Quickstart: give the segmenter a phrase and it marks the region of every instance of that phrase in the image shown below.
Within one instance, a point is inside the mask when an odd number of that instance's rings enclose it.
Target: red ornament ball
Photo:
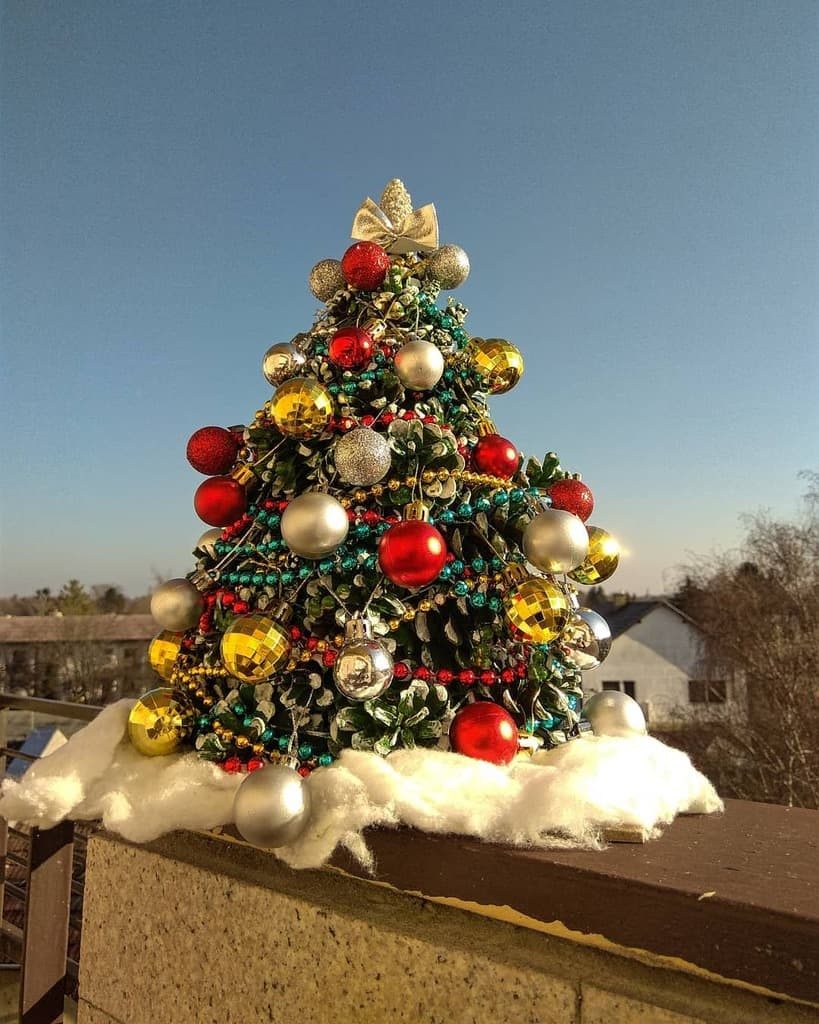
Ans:
[[[204,522],[212,526],[227,526],[239,518],[246,510],[247,500],[244,488],[235,480],[228,476],[215,476],[203,482],[198,488],[194,497],[194,507],[197,514]]]
[[[421,520],[410,520],[397,523],[384,533],[380,539],[378,552],[380,569],[390,581],[403,587],[414,588],[425,586],[435,579],[446,564],[447,552],[445,539],[439,531],[429,523]]]
[[[345,279],[350,286],[360,290],[372,291],[382,285],[390,266],[390,258],[386,250],[376,243],[364,241],[353,244],[345,253],[341,262],[342,271]]]
[[[207,426],[196,431],[189,439],[186,451],[187,458],[192,467],[201,473],[211,476],[227,473],[234,466],[239,448],[239,442],[235,434],[228,430],[217,426]]]
[[[584,522],[590,517],[594,507],[594,500],[592,492],[585,483],[578,479],[569,478],[555,482],[548,488],[547,492],[551,499],[553,508],[569,512],[577,516]]]
[[[509,480],[518,469],[520,458],[519,452],[511,442],[497,434],[490,434],[480,437],[473,450],[472,456],[473,464],[479,472],[504,478]]]
[[[499,765],[505,765],[513,760],[518,750],[518,728],[512,716],[501,706],[487,701],[481,701],[466,705],[455,715],[449,730],[450,746],[455,752]]]
[[[368,332],[360,328],[348,327],[337,331],[329,344],[328,355],[331,362],[336,366],[347,370],[358,369],[370,362],[374,348],[374,340]]]

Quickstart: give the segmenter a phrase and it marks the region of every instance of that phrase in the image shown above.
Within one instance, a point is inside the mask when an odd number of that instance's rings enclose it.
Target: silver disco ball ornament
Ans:
[[[470,264],[468,255],[460,246],[448,244],[439,248],[426,259],[425,266],[425,274],[432,278],[444,289],[454,289],[464,283],[469,276]]]
[[[249,844],[265,849],[273,849],[292,844],[303,834],[310,820],[311,802],[310,791],[301,776],[292,768],[281,765],[269,765],[248,774],[237,790],[234,800],[233,812],[236,829]]]
[[[342,271],[341,262],[335,259],[325,259],[316,264],[312,269],[309,275],[309,287],[314,296],[322,302],[328,302],[338,291],[347,287],[347,283]]]
[[[204,609],[204,602],[201,594],[189,580],[182,578],[168,580],[159,586],[152,594],[150,608],[152,616],[162,628],[175,632],[182,632],[196,625]]]
[[[277,387],[292,376],[296,375],[307,359],[304,354],[293,342],[282,342],[271,345],[263,357],[262,370],[265,378],[272,386]]]
[[[315,491],[302,494],[291,501],[283,513],[280,526],[282,538],[291,552],[303,558],[320,559],[334,552],[346,539],[349,527],[347,512],[338,500],[327,494]]]
[[[443,354],[437,346],[430,342],[417,339],[405,344],[399,349],[394,358],[395,371],[402,384],[410,390],[423,391],[432,389],[442,377],[445,366]]]
[[[194,551],[199,550],[206,552],[211,558],[215,558],[215,543],[220,540],[223,530],[219,526],[205,531],[200,537],[196,543]]]
[[[608,655],[611,648],[612,639],[608,624],[604,618],[592,609],[580,607],[575,612],[560,639],[561,646],[567,650],[568,655],[581,671],[589,671],[598,667]]]
[[[545,509],[533,518],[525,528],[523,536],[523,548],[526,559],[539,570],[549,573],[570,572],[583,562],[588,552],[589,538],[584,522],[572,513],[552,508]]]
[[[364,619],[350,619],[345,626],[345,641],[338,653],[333,670],[335,684],[340,693],[352,700],[364,701],[380,696],[389,686],[393,677],[393,659],[383,644],[372,637],[371,623]]]
[[[602,691],[591,695],[583,704],[582,716],[589,722],[595,735],[626,738],[646,734],[646,723],[644,714],[638,703],[626,694],[619,691]]]
[[[335,465],[340,478],[346,483],[361,486],[371,486],[382,480],[390,470],[392,460],[390,448],[385,436],[369,427],[356,427],[340,437],[336,442],[333,454]]]

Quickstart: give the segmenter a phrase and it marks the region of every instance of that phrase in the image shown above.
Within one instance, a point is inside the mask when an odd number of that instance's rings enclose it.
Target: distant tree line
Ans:
[[[128,598],[119,585],[107,583],[94,584],[88,589],[78,580],[70,579],[56,593],[47,587],[36,590],[34,594],[22,596],[15,594],[9,597],[0,597],[0,615],[27,616],[38,616],[60,614],[68,616],[99,614],[140,614],[149,612],[150,595]]]

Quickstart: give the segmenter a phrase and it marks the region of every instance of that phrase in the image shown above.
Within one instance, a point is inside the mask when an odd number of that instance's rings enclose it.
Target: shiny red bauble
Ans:
[[[372,356],[375,345],[374,340],[368,332],[360,328],[349,327],[338,330],[330,342],[328,350],[329,360],[336,366],[347,370],[358,369],[368,364]]]
[[[520,461],[520,456],[518,451],[512,443],[498,434],[489,434],[480,437],[473,450],[472,457],[473,465],[479,472],[490,475],[510,479],[518,469]]]
[[[591,490],[581,480],[570,478],[554,482],[547,490],[553,508],[569,512],[577,516],[584,522],[590,517],[594,507],[594,500]]]
[[[439,531],[429,523],[422,520],[408,520],[393,525],[381,537],[378,550],[379,564],[382,572],[392,583],[409,588],[423,587],[435,580],[446,563],[447,551],[445,539]]]
[[[194,507],[197,514],[203,521],[211,526],[218,527],[226,526],[234,522],[245,512],[247,505],[246,491],[237,481],[228,476],[217,476],[204,481],[198,488],[194,497]]]
[[[341,261],[341,266],[343,275],[348,284],[357,289],[371,291],[381,286],[390,267],[390,258],[385,249],[376,243],[363,241],[353,244],[345,253]]]
[[[234,466],[239,448],[239,440],[233,432],[219,426],[207,426],[196,431],[189,439],[186,451],[187,458],[192,467],[201,473],[211,476],[227,473]]]
[[[450,727],[449,738],[452,750],[463,755],[484,760],[499,765],[505,765],[513,760],[518,750],[518,728],[512,716],[501,706],[490,702],[483,701],[465,705],[455,716]]]

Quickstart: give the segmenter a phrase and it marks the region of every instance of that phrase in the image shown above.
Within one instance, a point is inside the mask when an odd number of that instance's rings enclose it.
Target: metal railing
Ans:
[[[5,958],[20,966],[19,1017],[21,1024],[61,1024],[66,995],[76,998],[86,839],[90,829],[65,821],[50,829],[18,827],[0,818],[0,858],[3,864],[0,879],[0,937]],[[91,721],[101,709],[95,706],[0,693],[0,774],[5,777],[7,757],[32,762],[38,758],[8,746],[8,711],[22,711],[45,716],[52,722],[63,720]]]

